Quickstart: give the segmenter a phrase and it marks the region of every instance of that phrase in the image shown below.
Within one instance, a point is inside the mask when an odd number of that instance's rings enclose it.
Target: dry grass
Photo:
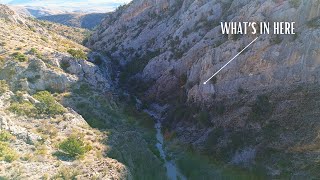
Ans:
[[[0,56],[4,59],[10,55],[10,54],[20,52],[18,53],[27,54],[31,48],[35,48],[42,54],[48,54],[48,52],[67,52],[68,49],[73,48],[82,50],[87,51],[87,49],[81,45],[73,41],[75,38],[79,41],[81,41],[85,38],[86,30],[78,29],[60,25],[51,24],[47,22],[45,23],[33,20],[29,20],[28,24],[34,25],[31,29],[25,26],[11,23],[7,23],[2,19],[0,19],[0,35],[1,41],[6,43],[1,43],[2,47],[7,51]],[[41,24],[45,24],[46,29],[41,28]],[[63,31],[64,36],[60,35]],[[69,39],[65,37],[71,38]]]

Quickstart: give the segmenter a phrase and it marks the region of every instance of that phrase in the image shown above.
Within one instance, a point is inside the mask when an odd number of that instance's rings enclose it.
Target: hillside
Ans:
[[[48,21],[65,25],[73,27],[89,29],[91,30],[100,24],[101,22],[107,15],[106,13],[99,13],[83,14],[79,14],[73,13],[75,14],[60,14],[56,15],[44,16],[38,17],[38,19]]]
[[[93,1],[79,0],[44,0],[46,1],[40,0],[2,0],[1,3],[7,4],[11,6],[15,6],[26,7],[32,14],[34,10],[35,15],[39,14],[40,15],[44,13],[49,13],[57,11],[62,11],[72,13],[104,13],[114,11],[117,7],[126,3],[128,3],[132,0],[113,0],[103,1],[97,0]]]
[[[15,5],[10,5],[9,7],[17,13],[26,16],[33,17],[38,18],[38,17],[54,15],[59,14],[67,13],[66,11],[59,9],[53,9],[42,7],[23,6]]]
[[[0,5],[0,162],[0,179],[141,179],[165,179],[165,170],[155,147],[156,142],[152,119],[144,113],[137,111],[131,97],[122,91],[115,89],[111,79],[111,65],[106,57],[83,46],[68,38],[78,36],[79,41],[84,40],[83,33],[78,29],[22,17],[4,5]]]
[[[197,162],[180,157],[181,147],[210,160],[209,164],[218,161],[240,168],[244,168],[263,176],[288,179],[303,178],[319,178],[320,174],[316,172],[319,142],[318,132],[320,128],[318,119],[319,113],[319,41],[319,0],[268,0],[264,1],[222,0],[204,0],[200,1],[186,0],[173,1],[165,0],[137,0],[119,9],[106,18],[89,39],[87,46],[94,50],[103,52],[119,64],[119,82],[121,86],[142,99],[147,105],[159,104],[169,106],[163,122],[167,139],[167,147],[177,154],[176,160],[187,177],[195,179],[201,176],[205,179],[212,177],[210,170],[203,172],[200,167],[185,165]],[[254,36],[221,36],[220,23],[225,21],[280,21],[296,21],[297,34],[276,36],[270,35],[261,35],[256,43],[208,84],[202,83],[254,39]]]

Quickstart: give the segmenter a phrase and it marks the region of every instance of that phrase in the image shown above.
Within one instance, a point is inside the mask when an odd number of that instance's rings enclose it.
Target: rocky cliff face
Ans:
[[[318,54],[309,52],[318,49],[316,37],[318,30],[311,25],[319,15],[319,8],[318,1],[283,1],[273,1],[268,1],[147,1],[135,1],[119,15],[118,19],[114,23],[112,18],[107,19],[91,39],[90,47],[112,53],[113,56],[128,62],[144,55],[151,55],[148,51],[155,52],[154,56],[149,57],[146,63],[142,62],[140,75],[143,79],[156,81],[149,94],[166,96],[172,93],[171,89],[178,89],[183,85],[187,85],[186,90],[189,101],[203,102],[212,101],[211,95],[215,94],[219,97],[230,94],[235,94],[240,86],[250,91],[263,89],[267,87],[298,83],[314,83],[317,64],[316,61]],[[246,36],[240,37],[226,37],[221,35],[220,28],[220,21],[295,21],[298,32],[296,36],[288,36],[274,37],[270,35],[263,35],[252,49],[248,51],[240,57],[222,73],[217,78],[216,84],[203,85],[202,83],[242,48],[251,41],[253,37]],[[182,76],[186,76],[186,82],[178,83]],[[171,82],[162,87],[163,82]]]
[[[309,166],[315,167],[313,159],[318,153],[308,148],[317,146],[317,134],[320,124],[316,122],[318,110],[317,99],[312,97],[318,92],[319,76],[319,32],[320,0],[269,0],[265,1],[233,0],[181,0],[177,1],[163,0],[136,0],[112,14],[110,18],[106,18],[87,43],[88,47],[106,53],[121,64],[120,83],[143,97],[146,102],[158,102],[171,105],[166,122],[168,134],[175,134],[177,139],[209,155],[234,164],[254,164],[258,167],[262,166],[269,175],[282,177],[319,176],[310,169],[299,167],[299,163]],[[296,21],[296,35],[261,35],[251,48],[241,55],[208,84],[202,83],[221,67],[256,37],[251,35],[237,36],[227,36],[221,35],[220,23],[226,21]],[[281,161],[290,162],[281,168]],[[270,159],[267,157],[276,157],[282,160]]]

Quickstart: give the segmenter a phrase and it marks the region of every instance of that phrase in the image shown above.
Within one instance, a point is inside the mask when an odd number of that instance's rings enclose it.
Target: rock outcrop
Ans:
[[[0,18],[3,18],[7,20],[15,23],[24,24],[24,22],[23,18],[20,17],[17,13],[6,6],[1,4],[0,5]]]

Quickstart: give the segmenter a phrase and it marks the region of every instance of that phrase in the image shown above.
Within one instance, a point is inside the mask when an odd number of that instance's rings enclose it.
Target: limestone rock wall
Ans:
[[[152,79],[157,82],[146,92],[151,96],[161,93],[164,97],[182,87],[178,81],[183,76],[187,76],[187,80],[184,85],[187,85],[185,90],[188,95],[188,99],[198,102],[211,102],[212,98],[207,94],[215,94],[219,97],[231,94],[236,94],[239,88],[244,88],[249,91],[253,91],[271,88],[281,85],[289,85],[299,83],[318,83],[319,35],[319,29],[311,26],[309,22],[315,18],[319,17],[319,0],[301,0],[294,4],[290,1],[278,0],[256,1],[245,1],[241,0],[227,1],[216,0],[210,1],[201,0],[191,1],[169,1],[165,0],[145,1],[135,1],[125,9],[118,13],[115,21],[106,20],[93,35],[89,41],[90,47],[107,52],[124,64],[133,60],[138,62],[139,58],[150,51],[160,51],[157,56],[151,58],[140,73],[144,80]],[[217,76],[217,81],[213,84],[205,85],[201,84],[255,37],[246,35],[234,38],[221,35],[220,21],[295,21],[297,35],[286,35],[280,36],[262,35],[251,48],[240,56]],[[160,83],[177,80],[164,86]]]

